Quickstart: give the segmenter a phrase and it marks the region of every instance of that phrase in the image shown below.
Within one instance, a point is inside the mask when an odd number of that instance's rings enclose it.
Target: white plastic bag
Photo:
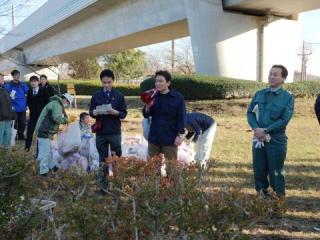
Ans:
[[[12,148],[15,144],[15,141],[17,133],[17,131],[14,127],[14,121],[15,123],[14,119],[12,122],[11,131],[11,136],[10,145]]]
[[[186,144],[184,141],[178,148],[178,161],[179,161],[184,164],[189,165],[194,162],[195,152],[192,145],[190,144]]]
[[[66,130],[57,134],[57,140],[59,153],[62,155],[78,151],[81,144],[81,133],[78,121],[73,123],[69,124]]]
[[[148,141],[148,137],[149,135],[150,129],[152,118],[150,117],[148,118],[144,118],[142,121],[143,134],[144,138]]]
[[[141,135],[137,135],[135,136],[125,136],[123,137],[122,148],[122,156],[125,157],[133,157],[144,160],[147,160],[148,150],[147,142],[143,138]]]

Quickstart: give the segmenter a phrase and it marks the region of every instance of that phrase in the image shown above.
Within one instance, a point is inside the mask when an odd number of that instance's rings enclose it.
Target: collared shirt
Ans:
[[[33,91],[33,95],[36,95],[38,93],[39,89],[39,87],[34,88],[32,89]]]
[[[248,122],[252,129],[259,128],[266,128],[270,134],[284,133],[287,125],[292,117],[294,109],[294,97],[287,91],[282,88],[280,88],[275,91],[272,91],[269,88],[258,91],[253,98],[248,108],[247,113],[247,118]],[[253,112],[255,108],[259,110],[257,115],[257,111]]]
[[[89,108],[89,112],[90,116],[94,118],[98,118],[102,120],[102,129],[95,135],[117,135],[121,134],[121,123],[120,119],[124,119],[127,114],[127,108],[124,96],[121,92],[113,88],[110,92],[109,98],[103,88],[98,91],[92,96]],[[93,110],[98,106],[105,104],[111,104],[112,108],[120,112],[118,116],[110,115],[103,115],[93,116]]]
[[[184,134],[185,118],[185,112],[186,114],[185,106],[185,102],[183,97],[180,93],[173,90],[171,90],[166,94],[162,94],[158,92],[155,96],[153,105],[148,113],[144,107],[143,111],[144,118],[151,117],[152,118],[148,140],[151,143],[157,145],[162,145],[164,146],[173,145],[176,137],[180,134]]]

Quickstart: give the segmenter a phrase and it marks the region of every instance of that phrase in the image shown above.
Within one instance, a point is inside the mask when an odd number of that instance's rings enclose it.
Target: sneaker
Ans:
[[[53,172],[56,172],[60,169],[56,166],[54,166],[52,169]]]
[[[320,232],[320,225],[316,225],[313,229],[316,231]]]
[[[257,191],[257,195],[262,198],[265,199],[270,198],[270,195],[267,189],[261,189],[258,193]]]

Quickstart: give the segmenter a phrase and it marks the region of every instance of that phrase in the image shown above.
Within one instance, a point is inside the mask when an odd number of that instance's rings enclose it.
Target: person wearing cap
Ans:
[[[294,98],[292,94],[281,87],[287,77],[288,73],[287,69],[281,65],[273,65],[270,70],[268,79],[269,81],[269,87],[258,91],[253,98],[247,110],[247,119],[250,126],[254,132],[252,152],[253,152],[253,163],[255,187],[257,193],[264,197],[270,197],[274,199],[283,201],[285,196],[284,162],[286,157],[287,149],[287,137],[285,133],[286,128],[293,114],[294,108]],[[270,185],[273,191],[268,191]]]
[[[186,128],[188,132],[185,137],[188,142],[192,140],[195,144],[195,161],[205,168],[209,159],[214,138],[216,130],[216,124],[213,118],[205,114],[198,112],[186,113]]]
[[[11,96],[13,109],[16,114],[15,123],[15,127],[17,130],[18,140],[25,140],[24,131],[25,131],[26,123],[26,96],[28,89],[28,85],[27,87],[26,83],[20,81],[20,72],[17,70],[13,70],[11,73],[13,80],[5,85],[5,88]]]
[[[51,140],[54,135],[58,132],[59,124],[68,124],[68,118],[66,113],[65,108],[72,104],[73,98],[70,94],[66,93],[60,96],[55,95],[49,98],[49,102],[42,110],[37,122],[35,129],[35,136],[37,137],[38,145],[38,154],[37,158],[39,162],[40,166],[40,175],[47,176],[50,169],[56,169],[56,163],[52,161],[51,150]]]
[[[39,78],[35,75],[30,77],[29,81],[32,88],[29,89],[27,93],[27,105],[29,109],[29,118],[27,128],[27,135],[25,143],[25,151],[29,152],[32,144],[32,140],[35,126],[42,110],[49,101],[49,93],[46,89],[39,87]]]

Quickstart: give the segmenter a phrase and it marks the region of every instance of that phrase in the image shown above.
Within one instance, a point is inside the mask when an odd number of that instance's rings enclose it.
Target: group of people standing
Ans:
[[[271,196],[278,199],[285,197],[284,162],[287,150],[287,137],[285,133],[286,127],[292,116],[294,108],[294,97],[282,87],[288,73],[287,69],[281,65],[273,65],[269,74],[269,87],[258,91],[254,96],[248,108],[247,115],[248,122],[254,132],[252,152],[255,186],[257,192],[265,197]],[[172,174],[172,166],[178,158],[178,146],[184,141],[194,141],[196,145],[196,155],[195,160],[205,166],[210,156],[216,123],[214,119],[202,113],[187,113],[184,98],[181,94],[172,88],[172,79],[169,71],[156,71],[155,76],[155,87],[156,93],[153,97],[152,101],[144,106],[142,111],[143,117],[152,119],[148,136],[148,151],[149,159],[162,153],[166,161],[167,174]],[[8,146],[9,142],[7,131],[10,126],[11,120],[15,119],[18,131],[18,139],[24,140],[24,134],[26,110],[27,105],[30,111],[25,149],[29,151],[34,130],[37,137],[39,150],[38,157],[40,161],[40,174],[45,175],[56,166],[50,161],[50,138],[57,133],[59,124],[68,124],[68,119],[65,109],[73,101],[67,94],[56,96],[51,86],[47,84],[47,79],[43,74],[40,79],[36,76],[30,77],[30,84],[32,88],[28,89],[27,85],[19,81],[20,73],[15,70],[11,72],[13,79],[10,83],[4,84],[0,80],[0,129],[1,145]],[[92,96],[89,107],[89,115],[96,120],[94,127],[96,134],[96,146],[99,153],[100,162],[103,167],[102,188],[108,187],[104,177],[108,174],[108,167],[102,164],[111,152],[118,156],[122,156],[121,145],[121,120],[127,117],[127,107],[124,95],[114,87],[115,75],[111,70],[105,69],[100,74],[102,88]]]
[[[14,128],[17,129],[17,139],[20,140],[25,141],[25,151],[30,151],[34,131],[37,120],[43,108],[49,101],[49,97],[55,94],[54,88],[48,83],[46,74],[39,77],[34,75],[30,77],[29,81],[31,88],[29,88],[25,82],[20,81],[20,72],[14,69],[11,73],[13,80],[7,83],[4,82],[4,75],[0,74],[1,103],[0,118],[0,146],[7,148],[10,146],[11,140],[11,125],[14,124]],[[29,117],[26,136],[25,137],[26,119],[26,111],[29,107]]]

